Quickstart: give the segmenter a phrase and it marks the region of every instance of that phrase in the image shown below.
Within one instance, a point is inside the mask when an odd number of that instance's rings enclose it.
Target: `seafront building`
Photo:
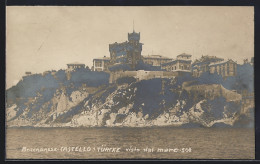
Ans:
[[[163,63],[161,66],[161,68],[167,71],[180,72],[190,72],[191,74],[191,61],[192,63],[191,57],[192,55],[187,54],[183,53],[183,54],[178,55],[176,59],[172,60],[172,61],[167,63]]]
[[[146,55],[148,56],[143,56],[143,59],[142,59],[145,64],[148,64],[154,66],[160,66],[165,63],[166,63],[170,62],[174,59],[166,57],[159,55]]]
[[[195,60],[193,64],[191,59],[192,55],[184,53],[177,56],[176,59],[171,58],[160,55],[149,55],[141,56],[143,43],[140,42],[140,32],[138,33],[133,30],[133,32],[128,34],[128,41],[117,43],[109,44],[109,49],[110,57],[105,57],[97,58],[93,59],[93,71],[105,71],[109,72],[113,71],[114,73],[120,71],[124,71],[124,68],[129,67],[128,71],[138,71],[136,67],[139,61],[141,61],[145,64],[159,68],[160,70],[157,69],[156,71],[172,72],[177,72],[173,75],[179,76],[185,73],[189,73],[196,77],[201,76],[204,72],[208,72],[212,74],[216,73],[220,75],[225,78],[231,76],[236,76],[237,63],[230,59],[228,60],[214,56],[207,55]],[[245,60],[245,62],[252,63],[255,59],[251,58],[251,61]],[[78,67],[75,65],[71,65],[71,67]],[[157,74],[152,76],[159,76],[158,72]],[[152,75],[151,70],[150,71],[149,75]],[[114,77],[118,77],[115,73]]]
[[[155,66],[160,68],[165,71],[171,71],[191,72],[191,55],[183,53],[183,54],[178,55],[176,59],[171,58],[160,55],[151,55],[143,56],[141,55],[143,43],[140,43],[140,31],[139,33],[135,33],[134,29],[132,33],[128,33],[128,41],[127,41],[120,43],[114,42],[116,43],[110,44],[109,45],[110,58],[105,56],[101,58],[97,58],[93,59],[93,71],[108,71],[111,67],[115,66],[119,66],[120,68],[120,65],[130,66],[131,70],[135,70],[136,66],[137,65],[139,61],[141,61],[146,64],[151,66]]]
[[[252,58],[250,60],[246,59],[244,59],[244,64],[249,64],[254,65],[254,57],[250,57]]]
[[[108,70],[108,66],[110,62],[110,57],[109,57],[103,56],[105,57],[97,58],[93,59],[93,71],[106,71]]]
[[[225,60],[223,58],[219,58],[215,56],[205,56],[201,55],[203,56],[199,59],[196,59],[192,64],[192,75],[196,77],[198,77],[202,75],[202,73],[207,72],[209,72],[210,68],[209,69],[209,64],[217,62],[221,62]]]
[[[141,60],[141,56],[142,48],[143,43],[140,43],[140,33],[141,32],[137,33],[133,30],[133,32],[132,33],[128,33],[128,41],[126,41],[122,43],[118,43],[116,42],[112,44],[109,44],[110,59],[110,63],[111,65],[118,64],[125,64],[129,65],[132,69],[135,69],[137,63]]]
[[[236,69],[237,71],[237,63],[230,59],[226,61],[225,60],[223,61],[213,63],[209,64],[210,73],[212,73],[210,74],[216,73],[220,75],[224,78],[228,77],[229,76],[236,76],[237,72]]]
[[[32,75],[32,73],[30,72],[25,72],[26,77],[27,76]]]
[[[195,60],[193,64],[192,65],[192,75],[196,77],[197,77],[201,76],[204,72],[208,72],[212,74],[216,73],[220,75],[225,78],[229,76],[236,76],[237,63],[230,59],[226,60],[222,59],[224,58],[219,58],[215,56],[203,56],[199,59]]]
[[[67,64],[68,70],[74,70],[78,69],[85,68],[85,64],[76,62],[75,63],[71,63]]]

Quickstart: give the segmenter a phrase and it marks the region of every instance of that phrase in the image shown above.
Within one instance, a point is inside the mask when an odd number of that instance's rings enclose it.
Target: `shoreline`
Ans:
[[[11,126],[13,127],[5,127],[6,131],[8,129],[151,129],[164,128],[181,129],[251,129],[255,130],[255,127],[201,127],[185,127],[177,126],[179,127],[173,126],[155,126],[137,127],[129,127],[125,126],[121,127],[121,126],[108,127],[104,126],[100,127],[43,127],[25,126],[19,126],[21,127],[15,126]]]

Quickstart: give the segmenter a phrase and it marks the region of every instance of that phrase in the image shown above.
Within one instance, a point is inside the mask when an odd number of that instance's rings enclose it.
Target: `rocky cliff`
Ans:
[[[118,126],[136,127],[153,126],[182,126],[187,127],[201,126],[205,127],[248,126],[252,124],[254,120],[241,112],[241,95],[224,87],[220,84],[197,84],[181,82],[178,78],[166,79],[156,78],[148,80],[137,81],[134,79],[123,78],[118,80],[115,84],[108,84],[109,74],[102,72],[79,71],[70,74],[70,78],[66,78],[69,74],[62,70],[55,73],[50,73],[46,75],[34,75],[25,78],[15,86],[7,90],[6,118],[7,122],[7,126],[61,127],[86,127],[105,126],[109,127]]]

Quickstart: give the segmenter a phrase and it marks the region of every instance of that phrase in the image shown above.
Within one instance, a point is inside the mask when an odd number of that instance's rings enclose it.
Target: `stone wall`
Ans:
[[[146,80],[156,78],[173,78],[177,76],[178,76],[178,72],[174,72],[160,71],[149,71],[139,70],[137,71],[125,71],[111,72],[110,75],[109,83],[115,83],[117,79],[124,77],[132,77],[136,78],[139,82],[139,80]]]
[[[204,98],[211,100],[215,99],[217,97],[221,97],[221,96],[225,98],[230,101],[241,101],[242,99],[242,98],[241,94],[236,93],[238,92],[228,90],[223,87],[222,85],[218,84],[211,84],[193,85],[189,85],[188,83],[184,82],[182,86],[183,88],[184,89],[188,91],[195,91],[199,94],[204,95]]]

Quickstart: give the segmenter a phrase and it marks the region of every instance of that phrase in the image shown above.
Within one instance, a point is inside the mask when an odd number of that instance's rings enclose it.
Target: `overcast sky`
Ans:
[[[6,23],[7,28],[6,59],[6,83],[8,88],[17,83],[22,77],[26,71],[30,71],[34,73],[41,73],[48,70],[55,69],[53,70],[65,69],[67,63],[76,62],[81,62],[91,67],[93,59],[96,57],[109,56],[108,44],[116,42],[123,42],[127,40],[127,33],[133,31],[133,19],[135,26],[135,31],[141,33],[141,42],[144,43],[143,48],[142,55],[157,54],[173,58],[182,53],[187,53],[191,54],[193,60],[204,55],[213,55],[227,59],[230,58],[241,64],[244,58],[254,57],[254,7],[144,7],[57,7],[35,6],[25,7],[9,7],[8,5]]]

